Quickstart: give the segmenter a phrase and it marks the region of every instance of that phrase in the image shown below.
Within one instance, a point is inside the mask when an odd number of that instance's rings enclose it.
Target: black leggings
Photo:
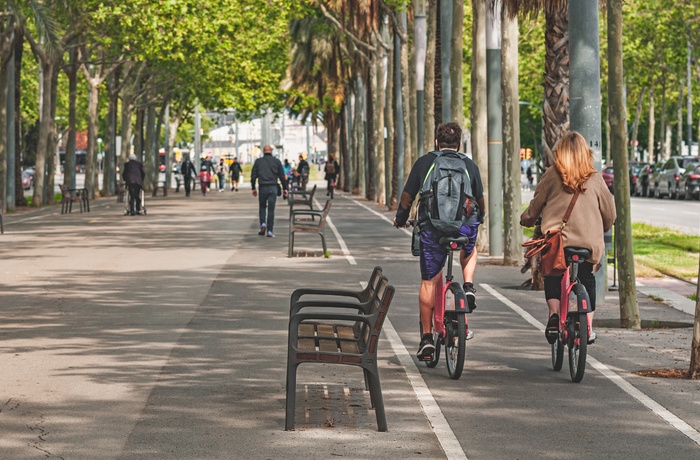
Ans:
[[[578,274],[578,278],[587,290],[589,296],[591,308],[594,312],[596,303],[596,282],[595,277],[592,272],[593,268],[593,264],[586,261],[579,265]],[[561,282],[562,276],[544,276],[544,282],[545,296],[547,300],[554,299],[560,300],[561,294]]]

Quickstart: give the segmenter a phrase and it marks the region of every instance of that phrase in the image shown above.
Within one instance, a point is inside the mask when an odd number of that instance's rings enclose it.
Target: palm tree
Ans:
[[[543,145],[545,166],[551,165],[553,161],[553,147],[556,142],[569,127],[569,86],[568,45],[569,28],[568,21],[568,0],[502,0],[505,8],[510,15],[514,16],[518,14],[534,16],[544,11],[546,23],[545,42],[546,53],[545,66],[543,119]],[[488,0],[492,6],[495,0]]]

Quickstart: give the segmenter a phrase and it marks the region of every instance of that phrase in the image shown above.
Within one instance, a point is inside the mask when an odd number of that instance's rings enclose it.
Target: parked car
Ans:
[[[648,163],[642,162],[630,162],[628,166],[629,166],[630,195],[637,195],[636,190],[636,185],[639,179],[639,175],[640,171],[648,165]]]
[[[695,199],[700,201],[700,162],[690,163],[686,165],[685,171],[681,176],[679,180],[679,199],[684,198],[687,200]]]
[[[658,183],[658,178],[661,171],[663,168],[664,164],[663,160],[654,164],[650,169],[648,176],[648,188],[646,196],[651,197],[655,196],[655,190]]]
[[[648,189],[649,183],[649,178],[653,165],[649,163],[643,163],[643,166],[640,166],[635,175],[633,181],[632,194],[636,196],[647,196]]]
[[[602,176],[607,186],[611,193],[614,193],[613,181],[614,175],[614,171],[612,166],[608,166],[604,168],[602,172]]]
[[[21,176],[22,183],[24,191],[25,190],[29,190],[33,188],[34,182],[34,178],[33,169],[31,172],[28,170],[23,170]]]
[[[679,181],[680,177],[684,172],[687,165],[691,163],[700,161],[700,157],[690,156],[671,156],[664,164],[659,174],[657,182],[654,191],[655,197],[660,198],[668,196],[672,199],[677,199],[679,196]]]

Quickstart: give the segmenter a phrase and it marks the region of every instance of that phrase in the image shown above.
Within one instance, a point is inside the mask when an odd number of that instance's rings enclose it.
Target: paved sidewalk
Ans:
[[[468,348],[467,369],[459,381],[448,380],[443,362],[431,370],[411,358],[417,343],[417,260],[409,255],[410,237],[389,225],[390,212],[341,193],[334,201],[327,235],[331,257],[287,258],[287,205],[280,199],[277,206],[276,238],[258,237],[257,202],[244,190],[184,198],[182,193],[147,199],[149,216],[126,217],[114,199],[95,200],[91,213],[61,215],[59,208],[5,216],[5,235],[0,236],[2,282],[0,320],[0,458],[256,459],[345,457],[354,459],[547,458],[557,437],[579,434],[574,411],[559,411],[573,404],[585,404],[585,455],[590,458],[637,458],[665,453],[672,458],[697,458],[700,447],[614,386],[592,367],[581,385],[570,384],[566,368],[559,374],[550,370],[549,349],[539,331],[489,292],[491,288],[541,322],[545,320],[543,294],[518,288],[525,278],[517,268],[482,263],[477,274],[479,308],[469,319],[477,335]],[[359,369],[318,365],[299,368],[297,431],[284,432],[286,349],[289,296],[295,287],[331,284],[357,289],[375,265],[381,265],[397,291],[380,346],[380,370],[390,432],[379,434]],[[597,315],[599,340],[590,354],[698,431],[700,427],[697,405],[700,382],[649,379],[632,375],[633,370],[688,367],[691,316],[648,297],[639,296],[643,319],[672,322],[681,327],[628,331],[613,327],[618,308],[612,291]],[[318,235],[301,235],[298,249],[321,251]],[[552,430],[551,415],[555,411],[561,416],[561,434]],[[620,420],[635,420],[635,426],[621,427]],[[444,424],[426,413],[443,416]],[[418,391],[415,378],[425,383]]]

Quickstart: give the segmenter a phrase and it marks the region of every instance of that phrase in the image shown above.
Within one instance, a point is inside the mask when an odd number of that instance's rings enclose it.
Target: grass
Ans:
[[[689,281],[698,276],[698,259],[700,255],[700,236],[690,235],[666,228],[653,226],[641,223],[632,223],[633,246],[635,261],[635,276],[640,277],[653,277],[670,276]],[[524,228],[523,232],[526,238],[532,238],[534,228]],[[524,205],[523,210],[528,206]]]
[[[56,193],[54,196],[54,202],[56,203],[60,203],[61,201],[62,196],[60,193]],[[28,206],[31,207],[33,206],[33,195],[32,197],[31,195],[26,197],[27,203]]]

